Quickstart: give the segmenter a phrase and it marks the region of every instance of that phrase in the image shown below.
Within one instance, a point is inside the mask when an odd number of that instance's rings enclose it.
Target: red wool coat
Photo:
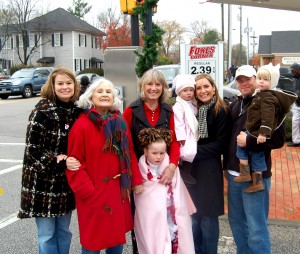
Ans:
[[[127,198],[123,204],[121,200],[120,183],[119,178],[107,181],[103,180],[108,177],[114,177],[120,173],[119,162],[119,157],[115,154],[101,152],[105,142],[104,132],[102,128],[98,129],[90,119],[82,113],[73,126],[69,135],[68,151],[68,155],[76,158],[80,161],[81,165],[80,169],[76,171],[66,170],[66,174],[68,179],[69,184],[75,195],[81,244],[88,250],[100,250],[122,244],[126,243],[125,234],[133,228],[133,222],[129,200]],[[132,185],[137,185],[142,184],[142,178],[138,166],[137,160],[134,154],[132,142],[130,136],[130,152],[133,178],[132,179]]]

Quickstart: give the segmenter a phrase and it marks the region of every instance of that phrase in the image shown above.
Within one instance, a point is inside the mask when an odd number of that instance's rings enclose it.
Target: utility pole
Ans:
[[[231,18],[232,8],[231,4],[228,4],[228,51],[227,49],[228,54],[227,69],[230,68],[231,64],[232,45],[232,23]]]
[[[252,27],[249,27],[249,21],[247,17],[247,27],[245,27],[244,32],[245,33],[247,34],[247,65],[249,65],[249,54],[250,42],[249,35],[251,31],[252,33]]]
[[[131,32],[132,46],[139,46],[139,17],[136,15],[130,15],[131,17]]]
[[[239,54],[240,52],[239,57],[239,66],[243,65],[242,64],[242,6],[240,5],[239,9],[240,7],[240,49]]]
[[[258,44],[255,42],[255,38],[256,40],[257,36],[255,36],[255,31],[253,31],[253,36],[250,37],[253,39],[253,43],[251,43],[253,46],[253,59],[255,55],[255,46]]]

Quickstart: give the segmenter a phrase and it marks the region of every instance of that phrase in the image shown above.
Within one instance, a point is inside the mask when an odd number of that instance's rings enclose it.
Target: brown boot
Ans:
[[[250,173],[250,169],[249,165],[240,164],[240,176],[235,177],[234,180],[234,181],[239,183],[242,182],[250,182],[252,180],[251,177]]]
[[[264,186],[262,178],[262,173],[260,172],[261,173],[255,172],[253,172],[252,175],[252,185],[248,187],[244,190],[247,193],[251,193],[259,191],[263,191],[264,190]]]

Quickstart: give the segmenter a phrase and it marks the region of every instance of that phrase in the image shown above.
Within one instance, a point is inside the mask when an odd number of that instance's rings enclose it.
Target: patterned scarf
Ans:
[[[121,185],[122,188],[129,188],[131,184],[131,178],[132,174],[130,164],[129,144],[129,140],[126,134],[127,129],[126,124],[124,120],[121,116],[120,111],[112,111],[105,115],[101,115],[93,108],[83,111],[88,117],[98,128],[103,127],[105,136],[106,142],[101,151],[109,153],[114,153],[118,155],[120,160]]]
[[[198,120],[199,124],[198,129],[198,133],[200,138],[206,138],[208,137],[207,122],[207,113],[208,109],[212,107],[213,104],[215,104],[216,98],[214,95],[213,98],[208,104],[203,104],[205,105],[200,106],[198,113]]]

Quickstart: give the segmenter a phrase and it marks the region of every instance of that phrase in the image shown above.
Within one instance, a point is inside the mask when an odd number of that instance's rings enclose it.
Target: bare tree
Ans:
[[[116,8],[112,9],[113,8],[108,8],[107,10],[99,13],[97,17],[99,24],[99,29],[105,32],[107,31],[107,29],[113,26],[117,27],[121,24],[123,19],[125,18],[123,13],[117,11]]]
[[[9,24],[11,24],[17,20],[17,17],[14,16],[13,12],[9,9],[3,6],[2,7],[0,10],[0,52],[1,52],[3,48],[7,43],[9,39],[11,39],[10,35],[9,34]]]
[[[191,23],[191,31],[194,35],[194,38],[192,39],[192,43],[202,43],[203,40],[205,36],[205,34],[209,31],[213,29],[208,25],[207,21],[202,20],[200,21],[195,21]]]
[[[178,52],[178,49],[180,41],[183,41],[183,34],[185,30],[180,24],[175,21],[163,21],[161,22],[157,22],[157,25],[165,32],[162,37],[162,41],[161,52],[163,56],[170,58],[172,52],[173,53]]]
[[[13,17],[16,17],[16,23],[8,25],[12,36],[14,33],[16,36],[15,50],[19,59],[22,64],[27,65],[29,60],[34,53],[40,48],[40,46],[48,42],[49,41],[44,41],[43,44],[40,43],[42,34],[46,29],[47,25],[42,16],[41,17],[37,17],[40,13],[34,8],[38,5],[38,0],[10,0],[9,8],[13,15]]]

